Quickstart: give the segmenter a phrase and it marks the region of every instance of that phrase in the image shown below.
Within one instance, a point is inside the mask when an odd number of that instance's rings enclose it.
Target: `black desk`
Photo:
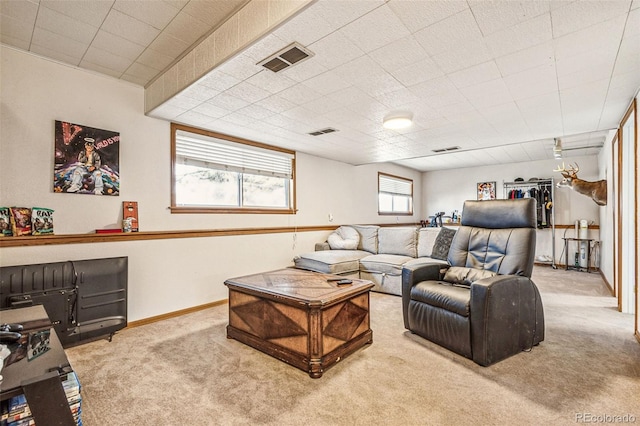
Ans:
[[[63,426],[72,426],[76,424],[71,413],[67,399],[59,376],[72,370],[62,346],[53,327],[50,335],[50,349],[39,356],[30,360],[26,356],[20,360],[4,367],[0,373],[4,379],[0,383],[0,400],[4,400],[24,393],[31,410],[33,418],[38,426],[58,425]],[[0,323],[38,324],[37,329],[42,329],[42,324],[50,323],[45,309],[40,305],[30,307],[0,311]],[[28,333],[28,327],[22,333]]]
[[[582,271],[590,272],[590,264],[591,246],[591,242],[595,240],[591,239],[570,238],[563,238],[564,242],[565,260],[565,270],[572,269]],[[568,261],[569,257],[569,242],[575,242],[577,251],[579,254],[581,242],[585,242],[587,246],[586,255],[587,265],[586,267],[582,267],[574,263],[570,265]]]

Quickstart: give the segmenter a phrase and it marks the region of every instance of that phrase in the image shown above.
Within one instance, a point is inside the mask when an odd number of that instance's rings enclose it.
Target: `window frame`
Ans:
[[[296,152],[291,150],[220,133],[197,128],[176,123],[171,123],[171,198],[170,213],[188,213],[223,214],[228,213],[235,214],[239,213],[244,214],[296,214],[297,210],[296,205]],[[234,207],[224,206],[220,207],[212,206],[184,206],[176,204],[176,134],[178,130],[195,134],[259,148],[288,154],[292,156],[291,163],[291,168],[292,176],[289,183],[289,207],[284,208],[266,207]]]
[[[411,179],[382,172],[378,172],[378,215],[383,216],[413,216],[414,201],[413,203],[414,195],[414,184],[413,179]],[[409,211],[396,212],[394,211],[380,211],[380,195],[382,194],[381,189],[381,179],[383,177],[409,183],[411,187],[409,202],[410,202]],[[403,194],[397,193],[394,195],[407,195]]]

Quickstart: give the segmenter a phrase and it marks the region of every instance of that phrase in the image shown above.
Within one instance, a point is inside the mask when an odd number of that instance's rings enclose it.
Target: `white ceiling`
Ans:
[[[538,160],[553,158],[553,138],[561,138],[565,157],[597,154],[610,129],[615,129],[640,86],[640,0],[572,1],[536,1],[318,0],[287,22],[155,110],[149,115],[353,164],[392,161],[421,171]],[[185,0],[167,1],[102,0],[84,1],[50,0],[0,0],[0,31],[2,43],[83,68],[87,68],[145,86],[247,2],[243,1]],[[295,41],[315,54],[310,59],[275,74],[256,63]],[[412,112],[415,124],[402,131],[384,130],[381,118],[398,109]],[[313,137],[306,133],[333,126],[338,132]],[[461,150],[442,153],[432,151],[456,146]]]

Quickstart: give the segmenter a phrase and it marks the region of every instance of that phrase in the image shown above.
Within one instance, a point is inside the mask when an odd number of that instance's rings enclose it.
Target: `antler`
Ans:
[[[576,176],[579,170],[579,166],[575,162],[575,167],[570,165],[568,170],[565,167],[564,161],[562,164],[562,168],[561,169],[559,165],[558,168],[552,171],[559,172],[563,172]]]

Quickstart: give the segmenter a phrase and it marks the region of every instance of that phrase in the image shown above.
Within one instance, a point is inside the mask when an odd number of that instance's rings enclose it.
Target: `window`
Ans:
[[[408,179],[403,178],[382,173],[378,173],[378,213],[381,215],[387,214],[400,215],[413,215],[413,181]]]
[[[172,198],[171,211],[177,213],[282,213],[295,214],[294,178],[295,152],[230,136],[184,126],[173,123],[171,127],[172,135]]]

